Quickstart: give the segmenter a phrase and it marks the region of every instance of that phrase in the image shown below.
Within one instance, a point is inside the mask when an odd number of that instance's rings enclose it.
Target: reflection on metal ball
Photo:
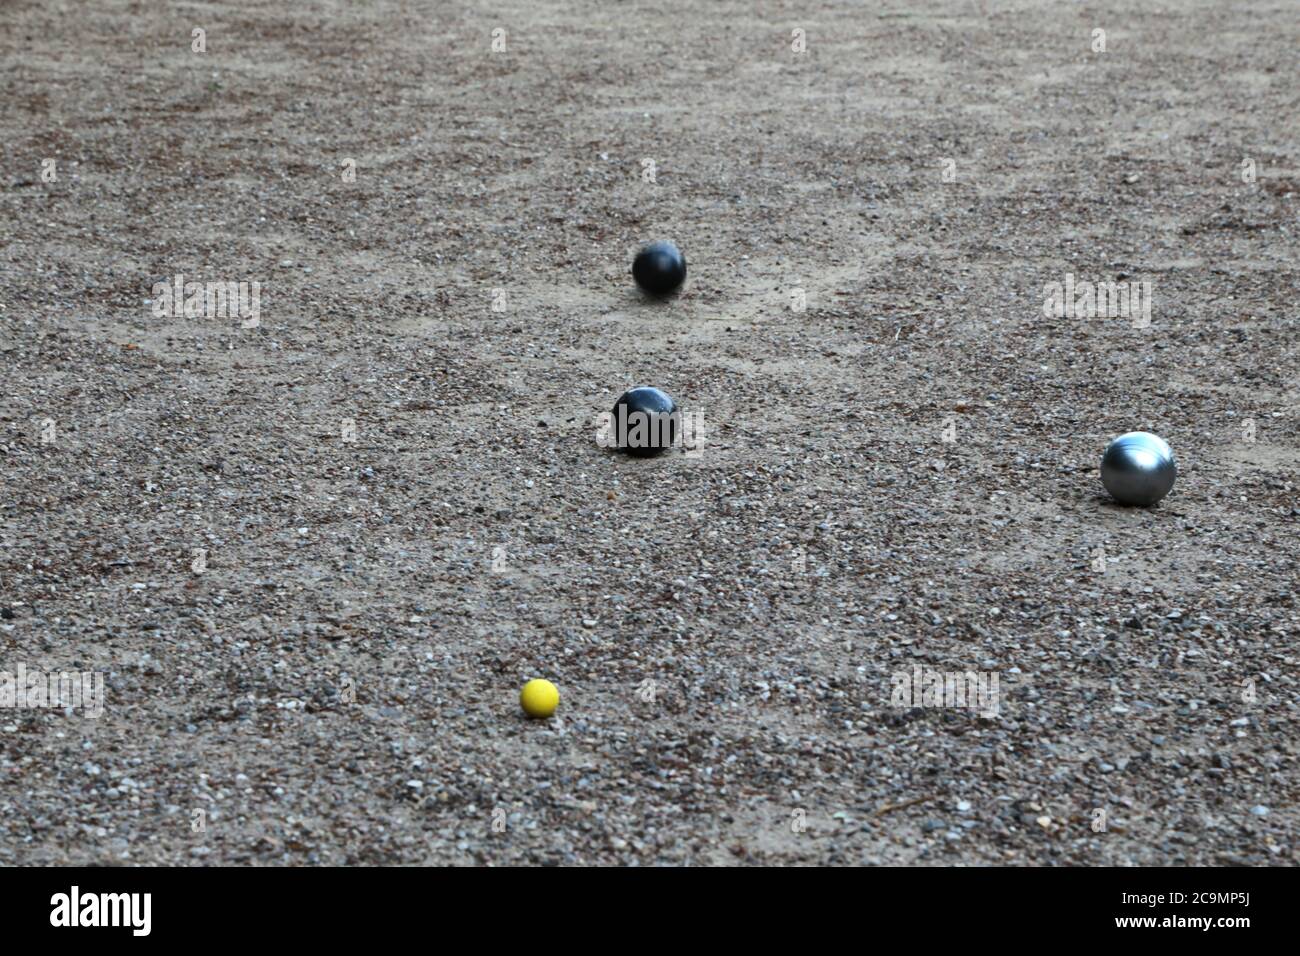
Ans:
[[[1173,452],[1166,442],[1154,434],[1143,432],[1130,432],[1115,438],[1107,447],[1101,461],[1101,479],[1107,491],[1121,504],[1146,507],[1153,505],[1163,499],[1173,487],[1176,478],[1177,468]]]

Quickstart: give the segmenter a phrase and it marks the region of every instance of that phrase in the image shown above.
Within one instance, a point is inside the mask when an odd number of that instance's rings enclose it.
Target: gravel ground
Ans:
[[[19,2],[1,10],[0,355],[6,388],[0,414],[0,670],[98,671],[106,684],[103,714],[36,708],[0,710],[0,863],[257,864],[539,863],[1295,864],[1297,819],[1300,333],[1297,329],[1297,11],[1293,3],[888,2],[881,5],[714,2],[268,3]],[[635,460],[596,446],[596,416],[633,384],[659,385],[707,421],[701,453]],[[1136,428],[1163,434],[1182,464],[1173,495],[1151,510],[1117,508],[1101,492],[1096,465],[1109,437]],[[260,320],[154,315],[154,283],[188,280],[260,282]],[[1153,283],[1151,318],[1044,316],[1046,284],[1079,280]],[[997,714],[895,701],[895,680],[917,667],[999,680]],[[627,273],[640,242],[676,240],[692,267],[685,294],[665,304],[640,299]],[[539,675],[561,688],[556,718],[525,721],[517,689]]]

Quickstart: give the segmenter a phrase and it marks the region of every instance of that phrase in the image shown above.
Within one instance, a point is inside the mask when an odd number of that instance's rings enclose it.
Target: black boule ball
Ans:
[[[679,249],[671,242],[654,242],[642,248],[635,258],[632,267],[632,273],[637,284],[647,294],[658,297],[668,296],[678,291],[685,279],[687,268],[685,258]]]
[[[638,387],[625,392],[618,400],[613,409],[611,427],[615,435],[614,445],[635,456],[650,457],[666,451],[676,443],[678,436],[677,405],[666,392],[654,387]]]

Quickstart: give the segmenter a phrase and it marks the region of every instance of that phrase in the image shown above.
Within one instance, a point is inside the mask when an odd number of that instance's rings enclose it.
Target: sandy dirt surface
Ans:
[[[231,864],[566,863],[1293,864],[1297,861],[1300,391],[1297,10],[1293,3],[795,2],[192,3],[7,1],[0,5],[0,372],[0,670],[96,672],[105,681],[103,715],[33,706],[0,710],[0,863]],[[596,445],[596,420],[628,386],[662,387],[707,421],[702,453],[635,460]],[[1096,468],[1107,439],[1135,428],[1161,433],[1181,460],[1175,491],[1152,510],[1120,509],[1103,495]],[[1089,282],[1152,283],[1151,320],[1044,314],[1045,287],[1070,275]],[[260,319],[155,314],[154,284],[188,280],[260,283]],[[920,669],[999,680],[997,713],[894,701],[898,678]],[[663,237],[681,245],[692,269],[683,296],[663,304],[640,298],[627,272],[638,244]],[[525,721],[516,694],[531,676],[554,680],[563,697],[554,720]]]

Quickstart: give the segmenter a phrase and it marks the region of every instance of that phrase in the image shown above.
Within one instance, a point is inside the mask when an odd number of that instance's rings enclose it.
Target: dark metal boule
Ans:
[[[676,292],[684,282],[687,270],[685,258],[681,252],[672,242],[652,242],[639,251],[633,262],[632,273],[637,285],[648,294],[659,297],[667,296]]]
[[[618,400],[613,408],[611,426],[614,431],[614,445],[637,457],[650,457],[661,453],[677,443],[679,426],[676,403],[666,392],[654,387],[638,387],[625,392]]]

